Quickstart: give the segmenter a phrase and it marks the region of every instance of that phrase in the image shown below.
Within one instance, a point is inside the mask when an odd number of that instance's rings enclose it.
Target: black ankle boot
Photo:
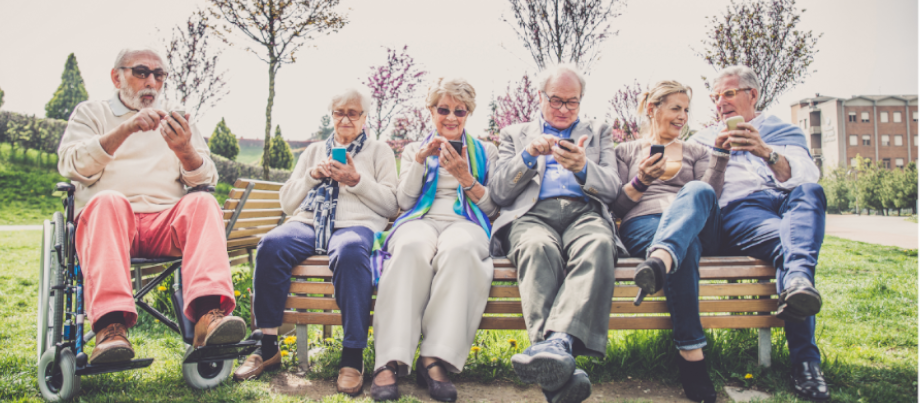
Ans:
[[[663,288],[665,284],[667,274],[667,270],[665,264],[661,259],[654,257],[650,257],[636,267],[633,279],[635,283],[640,289],[634,303],[635,306],[639,306],[647,294],[654,294]]]
[[[678,365],[680,372],[679,376],[687,398],[693,401],[699,402],[712,403],[716,401],[717,395],[712,382],[709,376],[705,360],[697,361],[686,361],[680,354],[678,357]]]

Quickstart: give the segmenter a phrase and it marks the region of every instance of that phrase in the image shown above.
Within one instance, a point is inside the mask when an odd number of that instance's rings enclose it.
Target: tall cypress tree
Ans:
[[[72,52],[68,57],[61,77],[62,81],[51,100],[46,105],[46,117],[55,119],[68,120],[75,107],[80,103],[88,99],[88,95],[74,54]]]
[[[277,124],[275,135],[270,141],[268,159],[267,157],[268,166],[271,168],[288,170],[292,168],[294,160],[294,158],[289,145],[282,137],[280,128]]]
[[[230,160],[234,160],[239,153],[240,149],[237,139],[231,132],[225,122],[224,118],[217,124],[217,125],[208,142],[210,151],[214,154],[220,155]]]
[[[0,91],[0,107],[2,107],[3,103],[4,93],[1,88]]]

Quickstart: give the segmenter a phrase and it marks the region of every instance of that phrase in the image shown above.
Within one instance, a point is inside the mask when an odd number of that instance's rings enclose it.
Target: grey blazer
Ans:
[[[494,257],[506,256],[499,233],[513,221],[526,213],[537,203],[546,164],[544,158],[538,158],[538,162],[534,169],[529,169],[525,164],[521,155],[526,146],[535,138],[543,134],[542,122],[538,121],[507,126],[500,133],[499,161],[490,173],[489,190],[494,203],[501,207],[500,215],[494,222],[492,229],[490,251]],[[581,120],[571,133],[571,137],[576,141],[585,134],[590,137],[585,146],[588,163],[586,182],[580,186],[586,195],[600,204],[602,215],[611,227],[620,254],[627,256],[627,251],[619,238],[608,206],[614,202],[622,188],[622,183],[617,172],[617,162],[611,135],[611,125],[594,121]]]

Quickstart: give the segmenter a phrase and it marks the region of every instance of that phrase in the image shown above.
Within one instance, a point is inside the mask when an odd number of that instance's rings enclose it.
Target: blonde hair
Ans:
[[[655,108],[660,106],[666,99],[670,95],[678,93],[686,94],[690,101],[692,97],[692,89],[676,81],[670,80],[666,80],[655,83],[652,88],[639,95],[638,100],[638,107],[637,111],[642,123],[640,130],[641,136],[645,137],[652,134],[652,117],[647,115],[647,110],[649,105],[653,105]]]
[[[431,108],[436,106],[443,95],[448,95],[463,103],[467,109],[468,113],[473,113],[476,106],[476,92],[473,87],[465,79],[459,78],[450,78],[440,77],[429,87],[426,99],[427,107]]]

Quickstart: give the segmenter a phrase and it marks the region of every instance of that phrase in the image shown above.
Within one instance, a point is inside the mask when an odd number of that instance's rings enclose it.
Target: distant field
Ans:
[[[248,164],[257,164],[262,154],[263,150],[262,145],[241,145],[240,153],[239,153],[235,161]]]

